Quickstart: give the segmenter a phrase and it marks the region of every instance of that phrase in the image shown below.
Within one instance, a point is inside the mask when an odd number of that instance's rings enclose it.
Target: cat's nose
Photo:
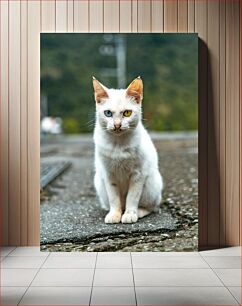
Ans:
[[[121,125],[120,121],[118,124],[117,122],[115,123],[114,124],[115,129],[120,129]]]

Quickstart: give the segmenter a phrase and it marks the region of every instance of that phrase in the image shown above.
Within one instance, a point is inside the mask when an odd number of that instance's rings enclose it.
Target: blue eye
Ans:
[[[112,117],[112,112],[109,110],[105,110],[104,113],[106,117]]]

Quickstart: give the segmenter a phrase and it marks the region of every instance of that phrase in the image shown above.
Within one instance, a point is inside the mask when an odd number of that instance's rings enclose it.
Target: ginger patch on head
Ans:
[[[109,97],[107,92],[107,88],[102,84],[94,77],[93,78],[93,84],[95,99],[97,103],[99,103],[104,99]]]
[[[137,103],[140,103],[142,101],[143,95],[143,83],[141,77],[139,76],[131,82],[129,86],[128,86],[126,91],[126,95],[131,97],[134,98]]]

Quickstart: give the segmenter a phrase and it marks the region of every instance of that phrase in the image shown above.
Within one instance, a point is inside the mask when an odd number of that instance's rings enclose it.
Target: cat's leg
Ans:
[[[143,188],[144,182],[145,182],[145,178],[140,174],[140,175],[135,174],[131,176],[129,184],[129,188],[126,200],[126,204],[125,211],[122,217],[122,223],[133,223],[137,222],[138,218],[138,207]]]
[[[94,185],[100,202],[101,206],[104,210],[109,210],[109,204],[108,197],[106,189],[103,178],[100,176],[98,172],[96,172],[94,178]]]
[[[148,176],[144,185],[144,186],[140,200],[139,205],[138,214],[139,218],[142,218],[147,215],[154,211],[158,211],[159,210],[162,198],[162,194],[163,184],[162,178],[158,170],[154,172],[153,171],[152,175]]]
[[[109,213],[106,215],[105,219],[105,223],[120,223],[122,214],[122,207],[120,195],[117,184],[116,184],[109,178],[108,177],[105,181],[105,184],[109,201],[110,209]]]

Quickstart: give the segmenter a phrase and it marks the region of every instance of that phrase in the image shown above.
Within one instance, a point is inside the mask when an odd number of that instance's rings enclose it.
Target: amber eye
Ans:
[[[123,116],[126,117],[130,117],[132,113],[132,111],[130,110],[126,110],[123,112]]]

